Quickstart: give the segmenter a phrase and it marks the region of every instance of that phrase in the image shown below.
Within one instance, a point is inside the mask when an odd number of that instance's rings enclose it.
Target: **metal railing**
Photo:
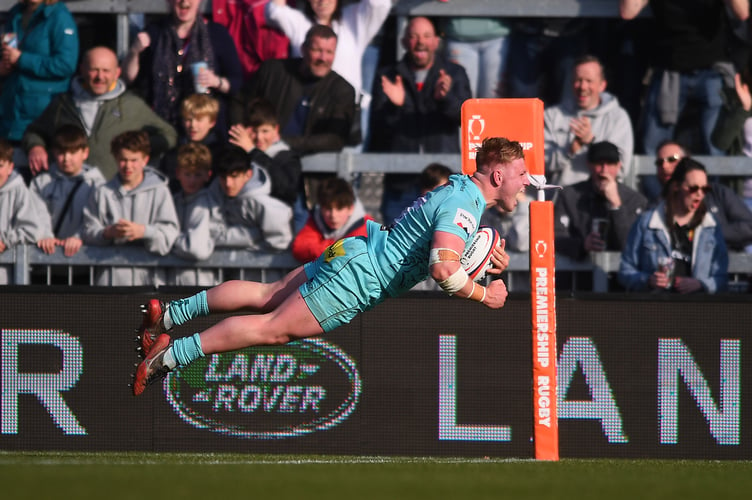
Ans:
[[[94,284],[95,269],[140,267],[156,270],[174,270],[217,271],[217,282],[221,282],[227,273],[244,280],[251,271],[253,279],[263,282],[273,281],[300,265],[289,252],[274,253],[231,249],[217,249],[210,258],[199,262],[185,260],[171,255],[157,256],[137,247],[84,247],[72,257],[65,257],[60,248],[55,254],[47,255],[33,245],[19,245],[0,254],[0,265],[11,266],[12,285],[32,285],[32,274],[38,278],[33,284],[51,284],[52,275],[68,274],[68,284],[73,284],[72,278],[82,270],[87,270],[90,285]],[[619,272],[620,252],[601,252],[592,254],[588,259],[577,261],[562,255],[556,257],[556,272],[589,273],[591,281],[582,287],[597,292],[609,292],[609,275]],[[505,276],[508,289],[512,292],[529,290],[529,255],[522,252],[510,252],[510,263]],[[732,290],[746,291],[748,276],[752,274],[752,254],[732,252],[729,257],[729,275]],[[577,290],[576,282],[572,282],[572,291]]]

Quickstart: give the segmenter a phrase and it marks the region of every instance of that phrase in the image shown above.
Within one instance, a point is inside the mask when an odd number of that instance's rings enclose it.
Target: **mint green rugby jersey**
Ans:
[[[448,183],[417,199],[390,225],[380,225],[372,221],[368,223],[368,251],[379,279],[389,295],[395,296],[408,290],[429,276],[428,261],[434,231],[444,231],[459,236],[467,243],[476,232],[486,204],[481,192],[469,176],[457,174],[450,176]]]

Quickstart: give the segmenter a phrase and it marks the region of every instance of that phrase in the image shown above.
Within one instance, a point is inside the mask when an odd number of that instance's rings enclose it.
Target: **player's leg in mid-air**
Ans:
[[[285,296],[281,303],[265,314],[230,317],[200,333],[172,341],[169,335],[160,333],[149,350],[144,361],[138,366],[133,385],[134,394],[139,395],[148,384],[160,378],[177,366],[184,366],[205,355],[230,351],[252,346],[277,345],[327,332],[351,321],[357,314],[374,306],[386,298],[386,294],[372,267],[364,238],[347,238],[336,243],[316,261],[306,264],[300,274],[287,275],[285,286],[274,287],[267,304],[276,304],[280,297]],[[216,287],[203,295],[199,294],[184,300],[191,302],[187,307],[176,300],[170,303],[170,315],[182,314],[185,308],[195,317],[217,311],[238,310],[229,308],[250,303],[236,297],[237,289],[228,287]],[[169,328],[171,323],[165,321],[164,327]]]
[[[237,350],[242,348],[263,345],[280,345],[299,339],[321,334],[324,330],[305,302],[299,291],[296,291],[272,311],[264,314],[235,316],[227,318],[199,333],[172,341],[168,335],[163,333],[158,336],[145,359],[138,367],[133,384],[133,391],[135,395],[141,394],[148,384],[160,378],[177,366],[184,366],[206,355]]]
[[[138,330],[137,342],[139,343],[140,354],[144,357],[148,355],[153,344],[159,335],[200,316],[204,316],[214,313],[221,313],[241,311],[266,313],[275,309],[302,284],[307,280],[303,265],[290,272],[282,279],[272,283],[264,283],[236,280],[228,281],[190,297],[165,303],[154,298],[141,307],[144,315],[142,324]]]

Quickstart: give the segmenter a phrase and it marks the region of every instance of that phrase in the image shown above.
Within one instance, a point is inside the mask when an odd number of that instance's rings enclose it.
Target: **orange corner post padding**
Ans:
[[[476,170],[475,151],[486,137],[504,137],[521,143],[525,152],[526,167],[531,175],[544,175],[543,101],[536,98],[525,98],[523,99],[469,99],[464,102],[461,109],[461,138],[462,172],[470,175]]]
[[[557,367],[555,281],[555,262],[553,216],[553,203],[549,201],[531,201],[530,206],[530,277],[531,283],[533,386],[532,390],[534,417],[533,433],[536,460],[559,460],[558,420],[557,415]]]

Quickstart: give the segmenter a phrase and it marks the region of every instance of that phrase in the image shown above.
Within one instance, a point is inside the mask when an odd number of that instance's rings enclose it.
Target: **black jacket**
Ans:
[[[449,153],[460,152],[459,137],[459,129],[461,122],[461,107],[464,101],[472,97],[468,77],[463,67],[442,59],[437,56],[427,75],[422,90],[418,91],[414,76],[405,58],[395,65],[379,71],[374,81],[371,106],[370,151]],[[384,93],[381,84],[381,77],[385,76],[394,82],[397,75],[401,76],[405,89],[405,104],[400,107],[395,106]],[[452,85],[445,99],[437,100],[433,97],[436,82],[442,69],[452,78]]]
[[[710,182],[711,190],[705,197],[705,203],[708,209],[721,226],[725,241],[729,250],[742,251],[744,247],[752,242],[752,213],[741,198],[734,190],[724,185],[714,182]]]
[[[309,107],[303,134],[293,136],[282,133],[282,139],[294,150],[304,155],[327,151],[339,151],[345,146],[355,112],[355,91],[347,81],[332,70],[323,78],[305,77],[302,58],[266,60],[241,91],[233,100],[230,113],[231,124],[243,123],[244,108],[252,98],[261,97],[270,101],[275,108],[283,132],[304,95],[308,96]]]
[[[295,151],[289,150],[283,150],[278,152],[272,157],[258,149],[254,148],[249,154],[249,159],[252,164],[261,166],[266,170],[271,179],[271,195],[283,201],[291,207],[293,206],[298,196],[302,191],[302,168],[300,157]]]
[[[588,255],[584,248],[585,237],[591,232],[593,218],[606,218],[609,222],[606,251],[620,251],[624,249],[631,226],[647,206],[647,199],[641,194],[622,184],[617,185],[622,204],[617,210],[610,210],[605,198],[593,188],[593,182],[589,179],[566,187],[558,193],[554,208],[555,246],[556,252],[578,260]]]

